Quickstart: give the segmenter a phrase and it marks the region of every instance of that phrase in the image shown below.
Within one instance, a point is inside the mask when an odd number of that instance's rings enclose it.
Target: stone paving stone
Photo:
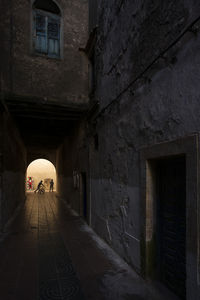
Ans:
[[[61,291],[63,299],[64,300],[85,300],[85,298],[80,288],[80,284],[76,277],[72,278],[74,277],[66,277],[68,278],[64,278],[60,279]]]
[[[46,200],[44,196],[43,199],[45,201],[39,203],[39,221],[38,238],[39,260],[39,299],[75,299],[79,300],[83,299],[80,287],[80,283],[76,276],[71,260],[61,236],[58,230],[59,227],[52,210],[46,195]],[[67,287],[64,286],[64,281],[67,285]]]
[[[57,279],[53,279],[49,280],[45,280],[45,281],[40,280],[39,283],[39,300],[61,300],[62,298],[59,283]]]
[[[84,297],[81,291],[80,282],[77,277],[72,262],[71,258],[65,246],[62,236],[59,231],[59,223],[55,216],[58,215],[57,205],[50,203],[48,199],[49,196],[47,192],[44,196],[38,197],[38,195],[29,194],[24,207],[17,218],[9,229],[10,233],[0,245],[0,276],[1,280],[0,285],[0,299],[5,300],[45,300],[64,299],[83,300]],[[51,202],[55,199],[55,195],[50,195]]]
[[[0,244],[0,300],[125,300],[163,300],[165,299],[157,296],[150,297],[147,291],[144,282],[124,263],[116,264],[111,258],[116,256],[109,247],[97,242],[97,236],[89,229],[81,218],[72,214],[71,210],[66,207],[61,200],[56,197],[55,193],[46,193],[40,197],[36,194],[31,193],[27,195],[27,200],[24,207],[9,229],[9,233]]]

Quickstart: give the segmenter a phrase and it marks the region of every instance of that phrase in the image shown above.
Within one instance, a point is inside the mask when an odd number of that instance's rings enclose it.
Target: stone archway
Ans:
[[[35,160],[31,162],[27,168],[26,173],[26,191],[31,191],[35,190],[40,180],[42,180],[48,192],[49,188],[50,180],[53,179],[54,183],[54,191],[56,190],[57,184],[57,178],[56,169],[52,162],[48,160],[41,158]]]

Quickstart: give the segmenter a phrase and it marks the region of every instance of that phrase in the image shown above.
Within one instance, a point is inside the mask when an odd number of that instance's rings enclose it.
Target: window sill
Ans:
[[[32,52],[31,55],[33,57],[40,57],[51,60],[61,61],[64,59],[61,57],[57,57],[46,54],[39,53],[35,52]]]

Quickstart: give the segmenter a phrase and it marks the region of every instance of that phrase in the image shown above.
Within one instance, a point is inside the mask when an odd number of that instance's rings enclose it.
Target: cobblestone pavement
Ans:
[[[32,193],[28,193],[25,205],[11,226],[7,235],[0,243],[0,300],[7,300],[111,300],[156,300],[165,299],[162,293],[160,296],[149,290],[143,280],[98,237],[84,222],[81,218],[77,216],[58,199],[54,193],[45,193],[45,195],[40,195]],[[170,300],[175,298],[169,297]]]

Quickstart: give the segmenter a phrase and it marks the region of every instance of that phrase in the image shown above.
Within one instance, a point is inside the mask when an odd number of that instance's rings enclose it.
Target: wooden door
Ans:
[[[186,291],[186,174],[185,157],[177,157],[158,161],[157,176],[157,188],[158,192],[157,207],[157,242],[159,273],[159,278],[166,286],[177,294],[181,299],[185,299]]]

